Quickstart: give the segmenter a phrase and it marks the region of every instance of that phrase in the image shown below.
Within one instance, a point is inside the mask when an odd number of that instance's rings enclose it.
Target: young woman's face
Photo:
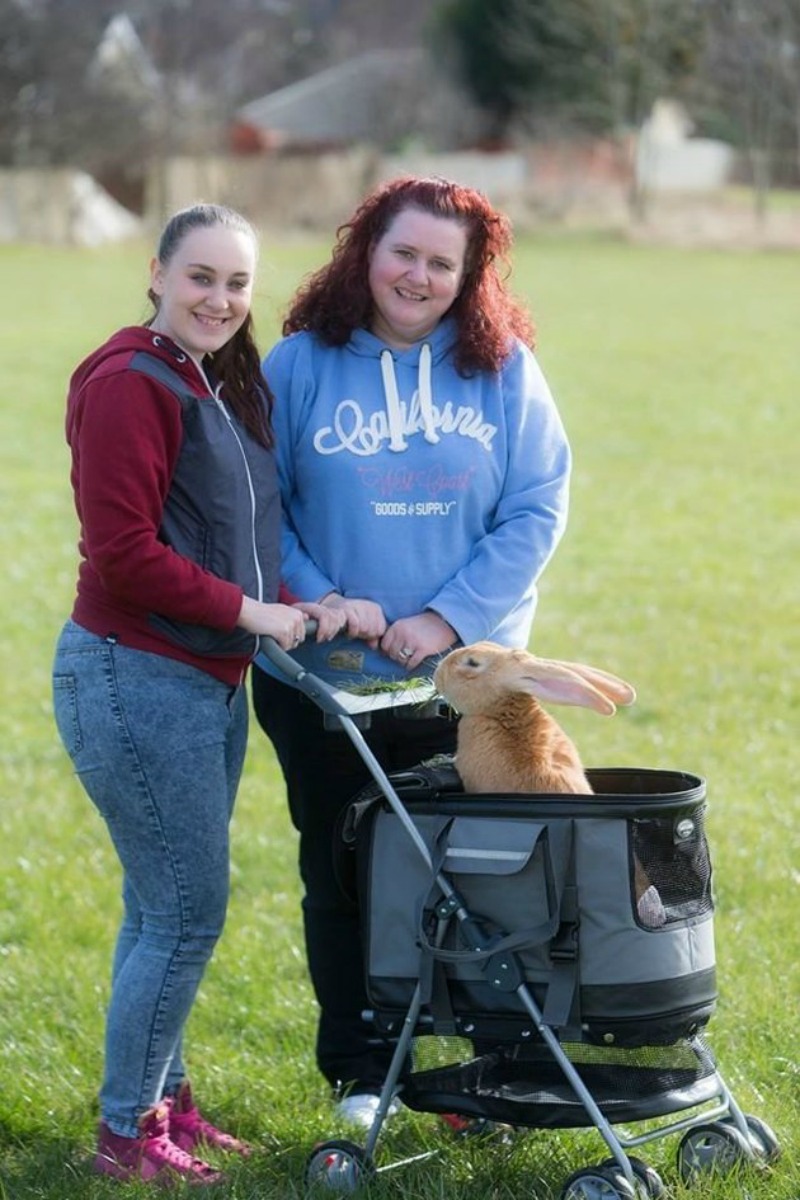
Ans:
[[[457,219],[434,216],[414,207],[400,211],[372,249],[369,267],[369,283],[374,303],[371,331],[395,349],[406,348],[430,334],[457,297],[463,279],[467,244],[467,228]]]
[[[243,324],[250,310],[257,252],[253,239],[245,232],[217,225],[192,230],[184,238],[165,265],[155,258],[151,264],[151,288],[159,298],[159,307],[150,328],[167,335],[198,362],[206,354],[215,352],[228,342]]]

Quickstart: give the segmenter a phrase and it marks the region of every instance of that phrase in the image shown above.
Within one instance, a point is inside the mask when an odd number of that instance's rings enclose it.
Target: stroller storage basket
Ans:
[[[716,999],[711,868],[704,827],[705,783],[698,777],[680,772],[632,769],[589,770],[594,796],[465,795],[451,764],[390,775],[393,785],[430,852],[434,868],[428,867],[378,788],[367,788],[349,808],[344,840],[355,853],[355,877],[362,918],[368,993],[375,1023],[387,1033],[397,1032],[418,981],[424,986],[417,1033],[456,1035],[484,1044],[537,1042],[537,1032],[515,989],[522,983],[531,990],[545,1022],[566,1042],[618,1047],[667,1046],[694,1036],[710,1018]],[[440,871],[450,880],[480,936],[466,940],[452,903],[444,905],[434,877]]]
[[[443,1037],[418,1037],[414,1043],[413,1068],[404,1081],[403,1100],[408,1107],[426,1112],[457,1112],[463,1116],[486,1119],[516,1126],[543,1128],[582,1128],[592,1124],[591,1118],[551,1052],[543,1043],[483,1047],[481,1054],[466,1040]],[[701,1034],[668,1046],[628,1048],[589,1045],[585,1043],[560,1043],[562,1051],[576,1069],[604,1117],[615,1123],[657,1118],[711,1101],[720,1093],[714,1059]]]

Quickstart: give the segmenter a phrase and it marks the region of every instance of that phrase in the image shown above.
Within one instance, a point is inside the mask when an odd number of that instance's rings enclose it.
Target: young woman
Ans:
[[[306,615],[318,619],[320,641],[333,635],[347,616],[310,604],[279,604],[279,504],[270,421],[271,398],[261,376],[250,310],[258,247],[254,231],[241,215],[223,207],[200,205],[178,212],[165,227],[151,269],[149,296],[156,311],[147,325],[121,329],[77,368],[70,383],[66,432],[72,455],[71,478],[80,529],[77,599],[57,645],[53,675],[55,716],[60,734],[83,786],[106,822],[123,870],[124,915],[114,959],[95,1171],[121,1179],[183,1177],[194,1183],[214,1183],[220,1175],[194,1153],[203,1144],[246,1154],[248,1147],[200,1117],[186,1078],[181,1037],[201,980],[224,924],[229,882],[228,829],[244,757],[247,732],[246,673],[262,635],[269,634],[286,650],[302,640]]]
[[[296,594],[345,614],[348,640],[302,647],[296,657],[332,684],[391,682],[432,672],[437,657],[454,645],[483,639],[526,647],[536,604],[536,582],[559,541],[566,521],[570,452],[559,415],[532,350],[534,329],[524,308],[508,292],[501,271],[511,246],[510,222],[478,192],[441,179],[403,178],[376,189],[341,229],[331,259],[299,289],[284,323],[284,338],[265,359],[264,373],[274,394],[278,472],[287,519],[283,542],[283,578]],[[367,1006],[357,913],[338,889],[330,851],[338,811],[369,778],[347,736],[325,731],[321,715],[264,664],[253,671],[253,699],[258,720],[274,744],[286,780],[291,816],[299,832],[308,964],[320,1007],[317,1051],[320,1070],[340,1095],[341,1116],[364,1125],[372,1122],[392,1048],[360,1018]],[[404,768],[434,754],[455,750],[455,720],[408,705],[373,713],[366,739],[386,770]]]

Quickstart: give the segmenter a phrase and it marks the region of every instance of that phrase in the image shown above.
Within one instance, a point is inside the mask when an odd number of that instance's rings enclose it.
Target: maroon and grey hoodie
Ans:
[[[80,563],[73,619],[85,629],[137,649],[163,654],[200,668],[225,682],[239,684],[258,647],[256,638],[235,626],[244,594],[271,603],[279,597],[280,504],[273,454],[254,440],[226,406],[222,387],[214,394],[196,364],[171,340],[142,326],[121,329],[79,365],[70,380],[65,433],[72,452],[71,480],[80,527]]]

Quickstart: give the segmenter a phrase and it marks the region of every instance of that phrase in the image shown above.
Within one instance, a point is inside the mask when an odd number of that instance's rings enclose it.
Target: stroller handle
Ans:
[[[260,651],[280,673],[287,680],[311,700],[322,712],[338,716],[341,725],[395,813],[400,819],[426,866],[432,866],[430,853],[422,837],[405,809],[390,780],[346,708],[338,701],[328,684],[307,670],[280,647],[270,635],[262,635],[259,639]],[[305,623],[306,637],[316,632],[317,622],[308,618]],[[441,885],[445,896],[449,896],[452,890],[448,882],[442,878]]]
[[[292,683],[319,707],[324,712],[339,716],[348,716],[347,710],[342,706],[325,683],[299,663],[280,647],[273,637],[264,634],[259,640],[259,649],[287,681]],[[317,632],[318,622],[310,618],[305,620],[305,637],[310,636]]]

